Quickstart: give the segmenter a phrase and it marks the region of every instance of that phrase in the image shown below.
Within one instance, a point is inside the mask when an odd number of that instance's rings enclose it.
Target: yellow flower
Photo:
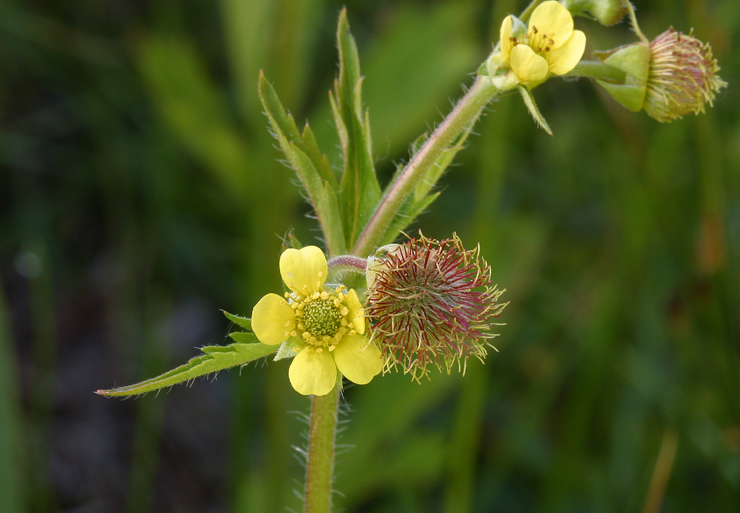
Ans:
[[[364,336],[365,326],[364,313],[356,292],[352,290],[346,292],[343,285],[331,289],[324,286],[328,272],[327,261],[322,251],[313,245],[298,250],[289,248],[281,256],[279,265],[282,279],[291,291],[284,298],[276,294],[267,294],[255,305],[252,315],[252,330],[263,344],[274,345],[289,341],[297,353],[289,369],[289,378],[295,390],[304,395],[325,395],[335,387],[338,370],[351,381],[360,384],[367,384],[383,369],[380,351]]]
[[[585,47],[586,38],[584,33],[574,29],[573,19],[569,11],[557,1],[546,1],[539,5],[532,13],[526,34],[518,38],[513,36],[514,17],[508,16],[503,22],[500,33],[501,43],[501,59],[503,63],[508,64],[521,83],[531,88],[545,81],[550,74],[562,75],[572,70],[582,57]]]

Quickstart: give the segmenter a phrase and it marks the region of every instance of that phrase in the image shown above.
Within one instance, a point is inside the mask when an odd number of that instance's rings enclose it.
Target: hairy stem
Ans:
[[[339,387],[335,386],[329,394],[322,396],[313,396],[311,408],[308,445],[308,451],[305,488],[305,498],[304,513],[329,513],[331,509],[332,479],[335,451],[335,438],[339,391]]]
[[[352,254],[363,257],[369,255],[381,242],[388,227],[408,196],[436,162],[444,150],[448,148],[455,138],[476,121],[485,106],[499,91],[487,76],[479,76],[465,95],[414,156],[383,198],[355,245]]]

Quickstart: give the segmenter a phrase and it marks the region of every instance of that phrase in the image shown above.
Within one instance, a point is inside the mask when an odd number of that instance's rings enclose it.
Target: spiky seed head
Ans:
[[[368,294],[365,312],[370,324],[372,338],[382,350],[386,371],[399,367],[417,380],[428,375],[430,367],[434,366],[449,373],[456,364],[463,373],[469,357],[473,356],[481,360],[487,355],[487,347],[493,347],[489,340],[498,335],[491,334],[492,320],[497,317],[508,303],[496,303],[503,291],[492,285],[490,266],[480,256],[480,249],[466,250],[457,235],[442,241],[426,238],[420,233],[419,237],[410,239],[401,244],[385,246],[368,260]]]

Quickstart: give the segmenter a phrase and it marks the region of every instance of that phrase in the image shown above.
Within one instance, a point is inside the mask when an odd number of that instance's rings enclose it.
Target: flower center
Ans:
[[[292,296],[294,300],[291,304],[296,316],[296,330],[291,335],[301,337],[305,343],[315,346],[320,351],[322,347],[332,351],[345,335],[351,335],[357,333],[352,329],[349,309],[346,304],[346,296],[343,292],[345,288],[343,285],[338,287],[332,292],[315,292],[306,297],[300,297]]]
[[[549,62],[549,58],[550,52],[555,43],[553,39],[554,34],[550,34],[539,31],[536,26],[532,26],[530,30],[523,36],[518,39],[513,37],[510,39],[514,46],[518,44],[525,44],[531,48],[534,52],[543,57]]]
[[[312,301],[305,305],[302,320],[307,332],[319,339],[325,336],[333,336],[340,328],[343,317],[338,308],[334,306],[334,302],[330,299],[318,299]]]

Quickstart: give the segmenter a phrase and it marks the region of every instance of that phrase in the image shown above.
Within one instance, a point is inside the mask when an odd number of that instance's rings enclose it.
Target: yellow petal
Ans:
[[[364,310],[354,289],[351,288],[347,296],[347,307],[349,312],[347,317],[355,330],[360,335],[364,334],[365,330]]]
[[[547,76],[549,68],[548,63],[544,58],[537,54],[528,46],[520,43],[511,50],[511,68],[523,84],[535,84],[544,80]]]
[[[345,336],[336,347],[333,352],[334,359],[340,372],[351,381],[358,384],[366,384],[370,382],[374,376],[381,372],[383,368],[383,364],[380,352],[374,344],[368,344],[368,339],[360,335]]]
[[[316,291],[320,291],[327,277],[328,267],[326,258],[321,250],[314,246],[307,246],[299,250],[291,248],[286,250],[281,256],[279,265],[282,278],[285,284],[293,291],[305,297]]]
[[[573,19],[569,11],[557,1],[546,1],[539,5],[532,13],[529,24],[529,31],[532,32],[534,27],[536,27],[538,34],[547,34],[549,38],[553,40],[552,48],[558,48],[564,44],[570,36],[574,27]]]
[[[585,50],[586,38],[585,34],[581,31],[576,30],[566,42],[563,46],[551,51],[549,57],[549,69],[553,74],[562,75],[572,70],[580,60]]]
[[[293,310],[286,302],[284,298],[276,294],[267,294],[254,306],[252,314],[252,329],[259,340],[263,343],[269,345],[277,345],[287,340],[286,331],[289,331],[295,327],[295,316]]]
[[[510,53],[514,45],[511,40],[513,36],[513,19],[511,15],[508,15],[503,22],[500,31],[500,38],[501,46],[500,48],[502,60],[502,65],[508,64]]]
[[[320,351],[312,347],[306,347],[296,355],[289,369],[289,377],[291,384],[296,391],[303,395],[326,395],[335,387],[337,375],[337,369],[331,354],[328,350],[324,349]]]

